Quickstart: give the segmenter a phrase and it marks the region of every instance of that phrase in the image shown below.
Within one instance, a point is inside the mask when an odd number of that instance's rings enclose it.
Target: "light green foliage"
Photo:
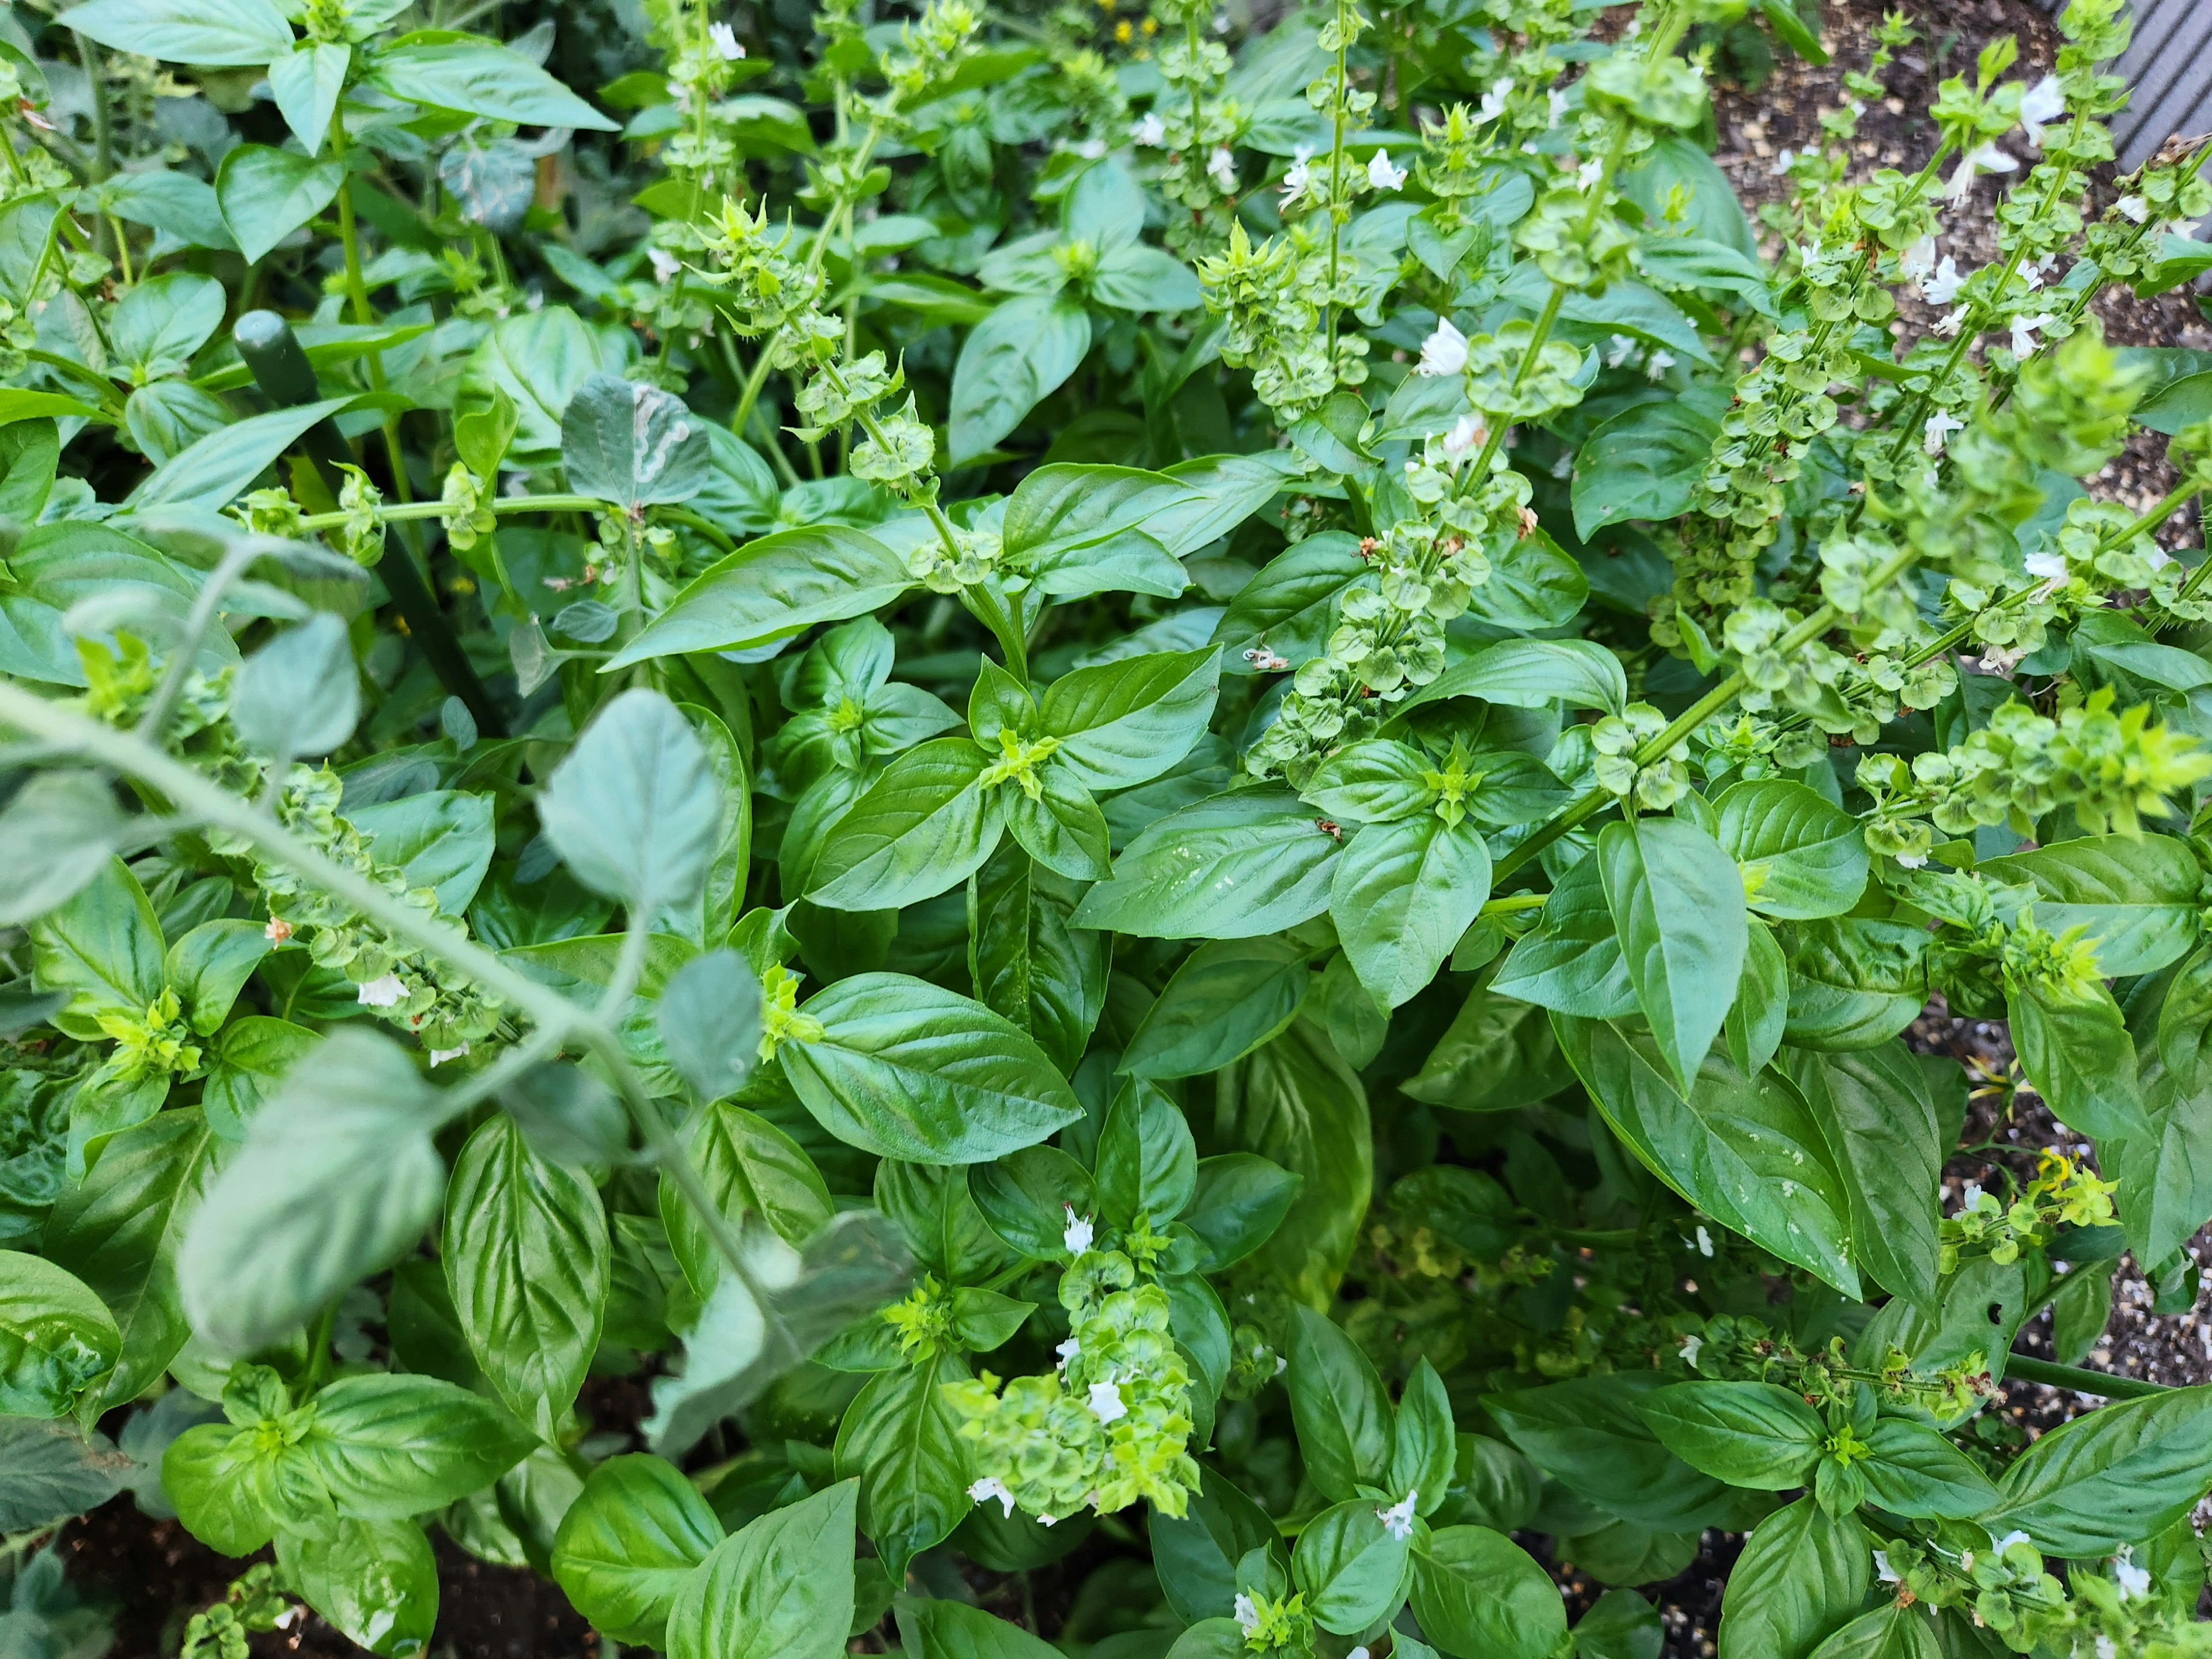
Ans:
[[[2130,27],[2118,0],[2071,0],[2047,66],[2000,39],[1967,64],[1896,15],[1863,40],[1802,0],[1332,0],[1289,11],[1165,0],[1063,5],[558,6],[505,42],[497,15],[359,0],[94,0],[0,33],[0,1531],[23,1544],[126,1487],[209,1547],[275,1557],[172,1625],[186,1655],[235,1659],[296,1600],[377,1654],[443,1652],[436,1587],[452,1550],[548,1574],[606,1646],[693,1656],[1240,1659],[1652,1659],[1665,1632],[1644,1596],[1720,1534],[1747,1534],[1722,1596],[1721,1659],[2204,1655],[2206,1392],[2060,1374],[2107,1402],[2030,1443],[2003,1405],[2021,1333],[2046,1309],[2067,1358],[2094,1352],[2124,1245],[2166,1310],[2197,1291],[2185,1243],[2212,1214],[2212,562],[2170,532],[2212,480],[2212,354],[2106,343],[2094,303],[2201,276],[2209,147],[2181,145],[2103,188]],[[1709,154],[1711,78],[1783,47],[1843,71],[1754,228]],[[1870,167],[1859,125],[1911,50],[1942,76],[1911,156]],[[1965,1102],[2023,1088],[2065,1126],[2033,1164],[1960,1140]],[[1929,1001],[2010,1030],[2010,1073],[1913,1052],[1903,1036]],[[98,1638],[26,1543],[0,1628]],[[2156,503],[2091,493],[2142,432],[2164,438],[2177,486]],[[1570,1626],[1564,1571],[1605,1592]]]

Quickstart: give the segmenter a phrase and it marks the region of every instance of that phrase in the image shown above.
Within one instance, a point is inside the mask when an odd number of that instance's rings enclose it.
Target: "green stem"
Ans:
[[[1634,759],[1638,769],[1655,763],[1744,691],[1747,683],[1741,668],[1729,675],[1638,750]],[[1503,880],[1528,863],[1543,848],[1620,799],[1603,789],[1593,789],[1568,805],[1527,839],[1500,857],[1493,866],[1492,882]],[[1836,606],[1824,605],[1779,639],[1773,650],[1784,659],[1822,635],[1841,618]],[[1908,547],[1893,555],[1867,584],[1869,592],[1877,592],[1907,570],[1918,558],[1917,550]]]
[[[94,134],[94,180],[100,183],[112,175],[115,168],[112,129],[104,74],[92,42],[81,33],[71,31],[82,64],[88,78]]]
[[[2158,1397],[2169,1391],[2167,1386],[2147,1380],[2120,1376],[2021,1355],[2015,1352],[2007,1357],[2006,1375],[2010,1377],[2111,1399],[2127,1400]]]
[[[526,1014],[538,1026],[578,1042],[595,1053],[616,1079],[645,1139],[665,1172],[695,1209],[726,1262],[765,1312],[773,1305],[751,1270],[734,1231],[682,1152],[664,1115],[645,1091],[616,1030],[599,1017],[526,975],[452,927],[398,899],[136,734],[117,730],[66,704],[46,701],[13,684],[0,681],[0,722],[144,782],[189,817],[232,831],[394,935]]]

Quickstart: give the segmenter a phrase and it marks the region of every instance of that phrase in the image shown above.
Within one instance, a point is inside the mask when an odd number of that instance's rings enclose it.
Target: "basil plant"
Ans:
[[[2000,39],[1942,85],[1911,171],[1863,166],[1856,123],[1914,31],[1893,16],[1753,222],[1710,156],[1715,43],[1761,33],[1827,61],[1792,0],[1319,0],[1251,28],[1207,5],[563,3],[500,12],[403,0],[94,0],[0,12],[0,1532],[32,1538],[122,1492],[252,1572],[192,1628],[235,1642],[296,1601],[379,1655],[436,1645],[439,1548],[546,1577],[610,1652],[797,1659],[896,1648],[920,1659],[1650,1659],[1666,1632],[1647,1594],[1729,1533],[1721,1659],[2202,1655],[2212,1395],[2089,1372],[2124,1251],[2172,1311],[2197,1295],[2187,1242],[2212,1212],[2212,566],[2169,523],[2212,482],[2212,359],[2106,342],[2100,297],[2164,293],[2211,269],[2201,140],[2113,177],[2119,0],[2072,0],[2047,71]],[[2008,1376],[2107,1399],[2033,1441],[2002,1406]],[[2010,1042],[1971,1069],[1906,1037],[1930,1003]],[[2164,457],[2170,494],[2126,506],[2089,487],[2124,446]],[[2046,1310],[2057,1362],[2014,1351]]]

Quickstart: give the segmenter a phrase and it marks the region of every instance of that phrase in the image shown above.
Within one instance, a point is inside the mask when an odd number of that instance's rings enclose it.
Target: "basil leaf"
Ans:
[[[858,1485],[850,1480],[754,1521],[720,1543],[682,1586],[667,1616],[669,1659],[830,1659],[845,1651],[854,1601],[853,1547]]]
[[[1718,1033],[1735,996],[1747,944],[1741,876],[1728,854],[1703,830],[1681,819],[1656,819],[1608,825],[1601,834],[1596,856],[1606,896],[1621,943],[1626,969],[1658,1048],[1676,1079],[1687,1085]]]
[[[641,1453],[614,1456],[595,1468],[560,1524],[552,1549],[551,1573],[578,1612],[616,1641],[665,1648],[665,1623],[682,1589],[722,1540],[722,1525],[690,1482],[668,1461]]]
[[[477,1364],[498,1396],[541,1440],[557,1443],[599,1344],[610,1278],[610,1237],[602,1200],[586,1176],[542,1158],[530,1148],[514,1120],[502,1115],[488,1120],[471,1136],[456,1161],[446,1198],[442,1253],[454,1307]]]
[[[811,1115],[837,1139],[878,1155],[937,1164],[976,1164],[1042,1140],[1082,1115],[1080,1105],[1031,1038],[980,1004],[902,975],[872,972],[842,981],[811,999],[802,1011],[823,1028],[820,1039],[788,1043],[778,1052],[793,1085]]]

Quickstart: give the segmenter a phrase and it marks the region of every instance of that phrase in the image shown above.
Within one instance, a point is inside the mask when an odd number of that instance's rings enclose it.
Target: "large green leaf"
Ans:
[[[1690,1466],[1735,1486],[1782,1491],[1803,1486],[1827,1433],[1824,1421],[1800,1396],[1770,1382],[1698,1381],[1669,1384],[1642,1399],[1638,1408],[1663,1445]]]
[[[748,1214],[757,1216],[785,1243],[800,1246],[830,1221],[835,1206],[819,1170],[799,1146],[766,1119],[732,1102],[722,1100],[696,1114],[684,1131],[687,1157],[724,1218],[735,1226]],[[702,1297],[710,1294],[724,1269],[704,1220],[696,1214],[672,1177],[662,1176],[658,1204],[675,1260],[695,1291]]]
[[[1331,915],[1342,945],[1362,983],[1380,1006],[1394,1009],[1413,998],[1433,979],[1489,896],[1491,857],[1479,825],[1471,820],[1449,827],[1431,813],[1397,822],[1370,824],[1358,831],[1336,862],[1331,891]]]
[[[1310,980],[1310,952],[1280,937],[1203,943],[1184,960],[1132,1033],[1123,1050],[1121,1069],[1139,1077],[1162,1079],[1200,1075],[1232,1062],[1285,1030],[1303,1006]]]
[[[497,1404],[453,1384],[427,1376],[389,1374],[347,1376],[328,1385],[315,1398],[313,1421],[303,1445],[317,1474],[343,1514],[365,1520],[400,1519],[441,1507],[488,1484],[527,1454],[532,1439]]]
[[[1669,1079],[1650,1036],[1605,1022],[1553,1014],[1562,1049],[1613,1129],[1645,1164],[1697,1207],[1780,1257],[1804,1267],[1850,1296],[1859,1292],[1852,1255],[1849,1204],[1819,1128],[1793,1087],[1772,1070],[1747,1079],[1719,1054],[1709,1054],[1686,1095]]]
[[[605,704],[538,797],[538,814],[548,837],[578,878],[594,890],[623,900],[634,914],[650,917],[663,905],[681,905],[702,888],[720,830],[720,793],[702,740],[672,702],[658,691],[635,688]]]
[[[1923,1305],[1932,1305],[1937,1291],[1939,1174],[1946,1151],[1925,1069],[1900,1043],[1893,1041],[1873,1048],[1832,1054],[1786,1049],[1782,1060],[1823,1135],[1850,1206],[1851,1238],[1856,1259],[1877,1285]]]
[[[101,1387],[104,1403],[117,1406],[137,1398],[163,1371],[190,1336],[176,1283],[176,1258],[187,1220],[200,1200],[215,1167],[217,1144],[200,1111],[178,1109],[112,1138],[83,1182],[65,1190],[50,1218],[44,1237],[45,1255],[89,1286],[111,1314],[122,1340],[115,1366]]]
[[[668,1614],[667,1644],[670,1659],[831,1659],[844,1652],[854,1611],[853,1556],[858,1485],[849,1480],[753,1521],[720,1544],[684,1585]]]
[[[666,1616],[687,1580],[722,1540],[722,1528],[712,1508],[671,1462],[647,1454],[615,1455],[595,1468],[559,1525],[551,1555],[551,1574],[579,1612],[608,1636],[621,1642],[664,1648]]]
[[[1004,790],[984,788],[981,777],[992,761],[989,752],[968,738],[947,737],[921,744],[894,761],[831,827],[812,865],[806,897],[815,904],[842,910],[886,910],[927,899],[967,879],[990,855],[1000,839],[1006,812]]]
[[[1718,818],[1717,841],[1740,867],[1751,907],[1763,915],[1784,920],[1808,920],[1845,914],[1856,904],[1869,877],[1869,856],[1858,821],[1806,786],[1788,780],[1764,779],[1738,783],[1723,793],[1715,805]]]
[[[1288,790],[1257,787],[1220,794],[1159,819],[1138,836],[1116,861],[1111,878],[1091,888],[1075,914],[1074,924],[1146,937],[1240,939],[1279,932],[1319,914],[1327,907],[1331,862],[1339,843],[1311,811]]]
[[[544,1441],[557,1444],[597,1347],[610,1282],[610,1243],[605,1209],[594,1185],[583,1172],[548,1162],[533,1152],[514,1119],[503,1114],[489,1118],[471,1136],[456,1161],[445,1202],[442,1256],[453,1304],[478,1366],[501,1401]]]
[[[91,0],[64,13],[64,26],[113,50],[179,64],[219,67],[258,67],[291,49],[294,35],[282,9],[270,0]]]
[[[1080,1104],[1036,1042],[1010,1022],[975,1001],[902,975],[870,972],[843,980],[811,998],[800,1011],[822,1026],[819,1039],[788,1042],[778,1051],[787,1075],[808,1111],[836,1138],[877,1155],[940,1164],[977,1164],[1043,1140],[1081,1115]]]
[[[1039,401],[1058,389],[1074,373],[1091,347],[1090,316],[1079,301],[1063,295],[1021,295],[1003,302],[969,332],[956,362],[951,391],[949,447],[951,464],[958,466],[983,454],[1015,430]]]
[[[1742,878],[1732,859],[1710,836],[1686,820],[1665,818],[1609,824],[1601,834],[1596,856],[1607,903],[1616,925],[1626,972],[1661,1052],[1678,1081],[1694,1078],[1735,998],[1747,945]]]
[[[1601,527],[1631,520],[1666,520],[1680,517],[1692,504],[1720,431],[1717,421],[1694,404],[1677,400],[1636,404],[1608,420],[1589,437],[1576,459],[1571,492],[1577,536],[1586,541]]]
[[[229,234],[251,264],[331,204],[345,177],[343,167],[335,161],[319,163],[297,152],[240,143],[225,156],[215,180],[218,204]]]
[[[404,40],[378,53],[370,76],[372,83],[397,98],[517,125],[613,131],[621,125],[602,115],[529,59],[490,40]]]
[[[840,1477],[860,1477],[860,1524],[897,1582],[913,1556],[946,1538],[969,1508],[967,1446],[957,1437],[958,1420],[943,1398],[942,1386],[965,1376],[957,1355],[942,1354],[873,1376],[846,1410],[835,1447],[835,1464]]]
[[[1214,1120],[1236,1148],[1258,1153],[1301,1178],[1301,1188],[1282,1224],[1250,1259],[1255,1268],[1312,1308],[1329,1307],[1353,1249],[1370,1198],[1374,1152],[1367,1097],[1358,1078],[1336,1054],[1327,1036],[1310,1021],[1297,1021],[1224,1074]]]
[[[2100,974],[2118,977],[2154,972],[2186,955],[2197,938],[2201,871],[2186,842],[2174,836],[2151,835],[2133,837],[2114,835],[2070,841],[1981,863],[1976,869],[1993,881],[2032,885],[2039,896],[2033,910],[2036,924],[2056,934],[2080,925],[2096,947]]]
[[[1724,1589],[1718,1641],[1720,1659],[1804,1659],[1824,1637],[1844,1623],[1860,1607],[1872,1565],[1866,1534],[1853,1516],[1831,1516],[1809,1494],[1758,1522],[1730,1572]]]
[[[54,1419],[70,1410],[79,1395],[115,1364],[123,1343],[113,1318],[100,1297],[79,1279],[52,1261],[21,1252],[0,1249],[0,1414]]]
[[[1104,1007],[1110,966],[1111,935],[1070,926],[1082,887],[1042,866],[1010,842],[1003,841],[976,875],[970,963],[978,1000],[1031,1036],[1063,1074],[1074,1073]]]
[[[1678,1530],[1706,1525],[1731,1502],[1722,1481],[1690,1468],[1664,1446],[1639,1408],[1668,1382],[1662,1375],[1644,1371],[1595,1375],[1553,1385],[1483,1396],[1483,1407],[1521,1453],[1577,1496],[1614,1515],[1653,1528]]]
[[[2212,1484],[2212,1386],[2199,1386],[2108,1404],[2045,1433],[2005,1472],[1996,1506],[1984,1520],[1998,1532],[2022,1529],[2044,1553],[2070,1558],[2100,1557],[2126,1544],[2142,1544],[2185,1515]]]
[[[404,1049],[361,1027],[341,1027],[295,1069],[248,1124],[246,1145],[225,1164],[190,1223],[176,1264],[184,1306],[193,1330],[220,1349],[245,1353],[283,1335],[362,1279],[413,1248],[438,1212],[446,1185],[446,1167],[430,1138],[443,1112]]]
[[[1567,1637],[1566,1616],[1556,1587],[1543,1569],[1512,1540],[1484,1527],[1456,1526],[1438,1529],[1413,1559],[1412,1606],[1423,1631],[1439,1650],[1459,1659],[1545,1659],[1559,1651]]]
[[[653,657],[750,647],[817,623],[863,615],[898,599],[915,582],[902,556],[861,531],[831,524],[781,532],[753,541],[704,570],[677,595],[649,625],[606,664],[609,672]]]
[[[1295,1321],[1289,1336],[1287,1387],[1305,1474],[1327,1498],[1349,1500],[1362,1486],[1380,1489],[1387,1478],[1395,1446],[1394,1416],[1388,1394],[1373,1364],[1339,1326],[1312,1308],[1294,1308]]]

